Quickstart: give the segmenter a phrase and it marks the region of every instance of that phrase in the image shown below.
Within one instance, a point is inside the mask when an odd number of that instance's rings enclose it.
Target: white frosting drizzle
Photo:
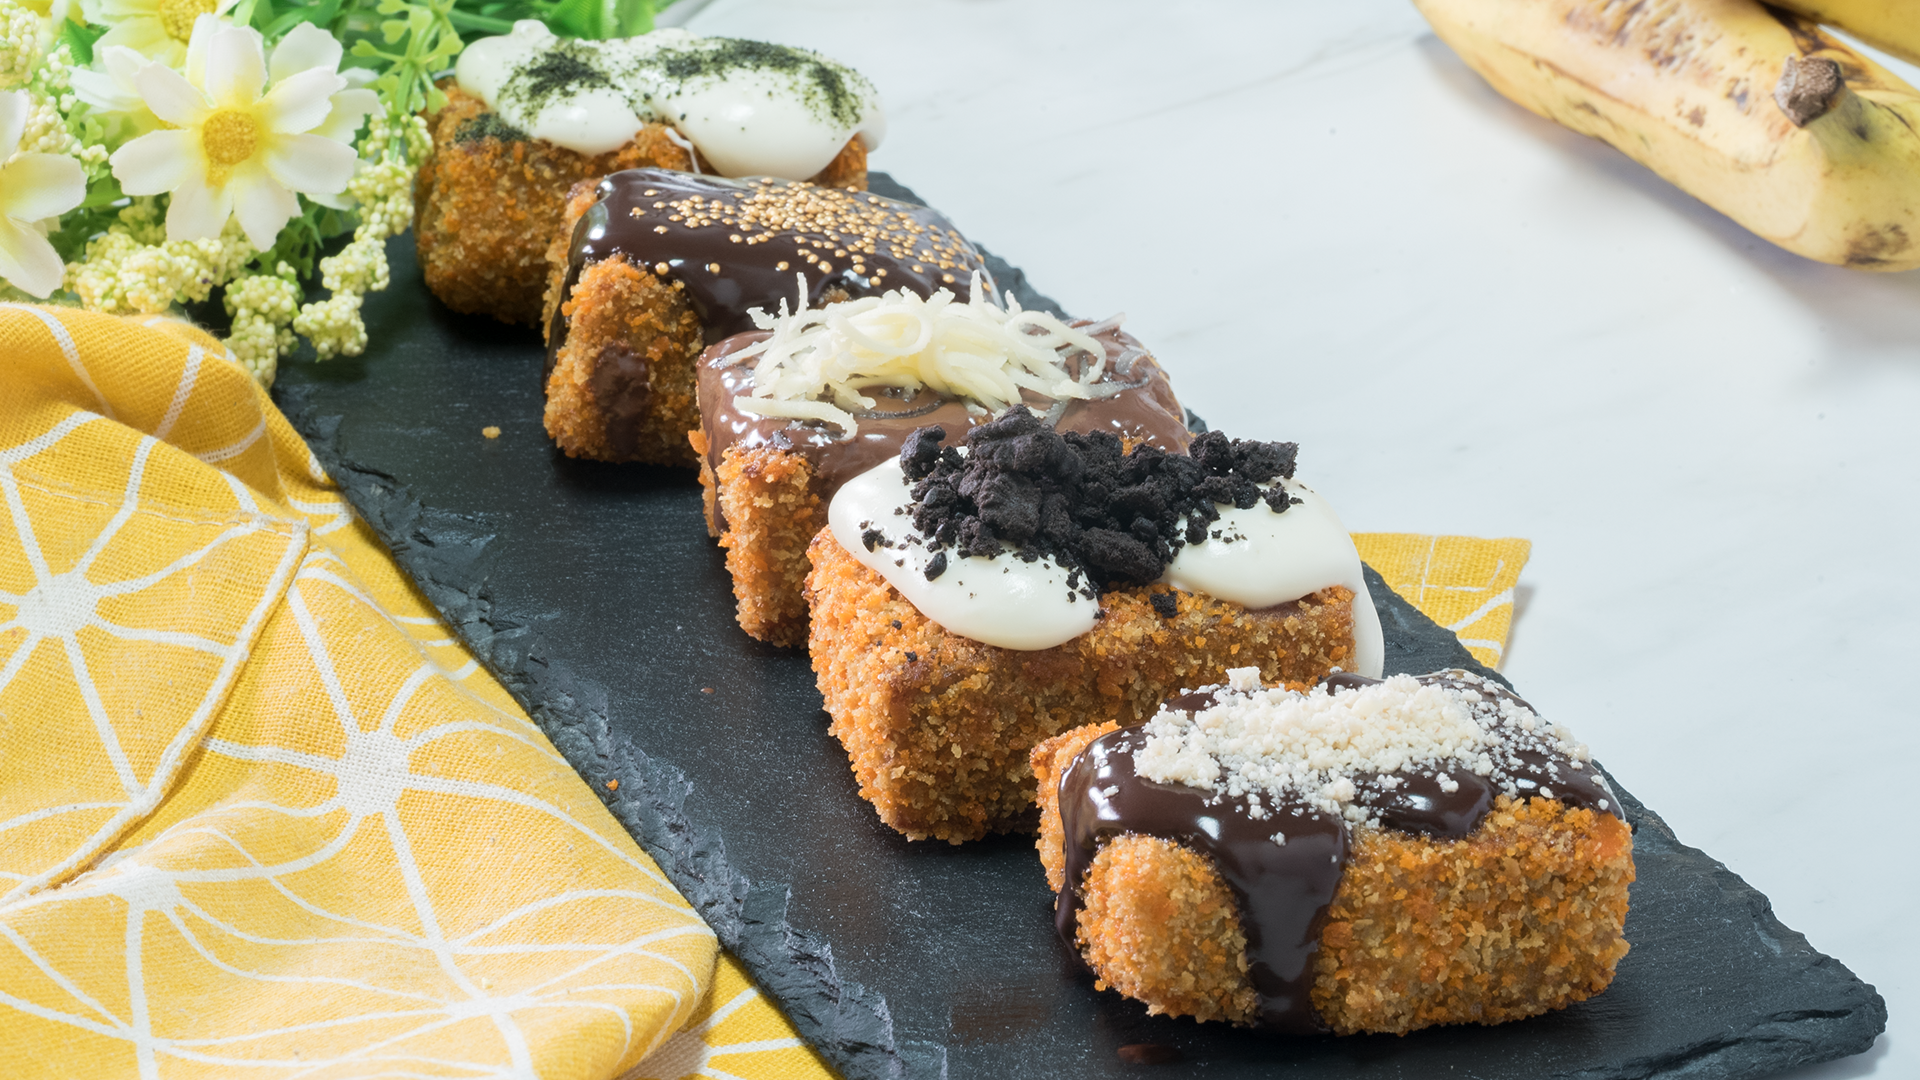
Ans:
[[[897,460],[889,460],[846,483],[830,502],[828,523],[837,542],[856,559],[877,572],[924,615],[952,633],[1008,649],[1039,650],[1063,643],[1093,628],[1096,607],[1067,586],[1068,572],[1049,558],[1028,563],[1010,555],[963,558],[949,548],[947,570],[930,582],[924,573],[933,555],[910,521],[911,493]],[[1175,587],[1258,608],[1295,600],[1336,584],[1351,588],[1356,651],[1352,671],[1378,678],[1385,662],[1382,630],[1352,540],[1324,498],[1296,481],[1282,481],[1302,501],[1277,515],[1262,503],[1246,511],[1224,506],[1205,543],[1184,546],[1161,579]],[[886,542],[868,550],[862,535],[869,529],[880,531]]]
[[[585,154],[603,154],[624,145],[646,122],[659,121],[679,131],[722,176],[764,175],[804,181],[820,172],[856,134],[869,150],[879,146],[887,127],[876,91],[859,73],[817,57],[818,62],[832,66],[859,103],[851,124],[829,115],[799,72],[734,67],[677,81],[662,63],[669,55],[725,48],[727,39],[697,37],[681,29],[662,29],[638,37],[600,41],[560,39],[538,20],[521,20],[509,35],[481,38],[464,47],[456,64],[458,86],[485,101],[506,123],[530,135]],[[514,75],[542,56],[562,47],[610,80],[612,86],[578,87],[532,100],[509,87]]]
[[[829,505],[829,525],[836,540],[856,559],[880,574],[925,616],[956,635],[1015,650],[1038,650],[1055,646],[1093,629],[1098,603],[1074,595],[1068,584],[1068,571],[1049,558],[1029,563],[1007,555],[998,558],[962,557],[949,549],[947,569],[932,582],[924,574],[932,556],[906,514],[894,512],[912,503],[909,487],[896,458],[874,467],[843,484]],[[891,546],[876,545],[870,551],[861,537],[869,529],[880,531]]]
[[[1180,549],[1161,579],[1183,590],[1229,599],[1250,608],[1267,607],[1298,599],[1332,585],[1343,585],[1354,592],[1353,617],[1356,652],[1352,672],[1378,678],[1384,667],[1384,641],[1381,627],[1352,538],[1325,499],[1297,480],[1284,480],[1285,489],[1301,501],[1279,514],[1262,504],[1246,509],[1218,505],[1221,518],[1210,527],[1208,541]]]

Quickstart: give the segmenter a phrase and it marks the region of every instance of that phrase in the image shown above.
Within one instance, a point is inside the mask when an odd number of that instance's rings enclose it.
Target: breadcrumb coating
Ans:
[[[1517,801],[1501,795],[1479,830],[1457,841],[1380,829],[1356,833],[1353,855],[1322,930],[1312,1002],[1335,1033],[1406,1032],[1443,1023],[1500,1023],[1563,1008],[1605,990],[1629,947],[1622,933],[1634,871],[1631,829],[1615,816],[1540,798]]]
[[[607,461],[633,461],[690,466],[696,463],[686,436],[699,423],[693,367],[703,347],[699,320],[677,286],[629,264],[624,256],[618,255],[586,267],[562,311],[572,322],[546,383],[545,423],[548,433],[568,456]]]
[[[429,289],[455,312],[491,315],[504,322],[537,325],[544,315],[541,300],[547,269],[545,254],[562,216],[569,189],[579,181],[599,178],[612,171],[652,166],[685,170],[694,164],[689,153],[667,138],[667,126],[648,123],[627,144],[605,155],[587,156],[541,140],[474,134],[492,113],[482,100],[448,83],[446,105],[430,118],[435,151],[419,171],[416,186],[415,234],[424,278]]]
[[[738,623],[750,636],[780,646],[800,646],[807,642],[808,612],[804,588],[810,565],[807,547],[825,521],[823,501],[812,487],[812,464],[805,456],[768,447],[728,448],[715,477],[705,462],[704,437],[698,431],[703,483],[709,504],[708,525],[724,550],[736,597]]]
[[[1322,1021],[1337,1033],[1406,1033],[1436,1024],[1506,1022],[1565,1007],[1605,990],[1628,946],[1622,934],[1633,872],[1631,829],[1616,817],[1539,798],[1517,801],[1501,795],[1478,830],[1454,840],[1381,829],[1356,829],[1350,859],[1322,927],[1311,1000]],[[1147,1004],[1150,1012],[1251,1024],[1258,1016],[1234,894],[1208,859],[1173,841],[1130,833],[1106,842],[1088,868],[1075,940],[1102,989],[1112,988]],[[1087,745],[1119,724],[1084,726],[1041,743],[1031,753],[1041,811],[1040,856],[1055,893],[1063,888],[1063,835],[1058,806],[1059,777]]]
[[[848,555],[825,528],[807,550],[812,564],[805,591],[810,611],[809,648],[821,691],[864,796],[887,824],[913,839],[937,838],[957,843],[1020,827],[1034,804],[1035,782],[1028,752],[1044,739],[1092,720],[1145,721],[1169,694],[1224,681],[1226,668],[1257,666],[1266,683],[1311,684],[1353,656],[1351,590],[1336,586],[1276,608],[1253,612],[1237,604],[1160,585],[1110,591],[1101,597],[1103,616],[1091,631],[1061,645],[1032,652],[999,648],[952,634],[925,617],[878,574]],[[1174,596],[1174,614],[1163,618],[1150,599],[1156,593]]]

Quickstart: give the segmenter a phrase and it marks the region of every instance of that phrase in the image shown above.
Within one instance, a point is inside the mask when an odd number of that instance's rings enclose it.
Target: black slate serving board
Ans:
[[[451,313],[424,292],[408,236],[390,243],[394,287],[367,300],[368,356],[284,367],[274,394],[349,497],[480,660],[503,681],[814,1046],[847,1077],[1107,1077],[1139,1074],[1117,1048],[1147,1042],[1179,1051],[1168,1076],[1628,1080],[1646,1077],[1749,1078],[1864,1051],[1885,1026],[1886,1004],[1872,988],[1775,919],[1767,899],[1707,855],[1680,843],[1658,816],[1621,790],[1635,832],[1638,873],[1626,932],[1633,948],[1606,994],[1557,1014],[1493,1028],[1447,1028],[1398,1037],[1286,1038],[1153,1016],[1093,983],[1052,932],[1051,897],[1029,836],[1002,837],[964,846],[909,843],[881,825],[858,795],[802,652],[761,646],[736,629],[722,555],[706,535],[693,471],[571,461],[552,449],[541,428],[540,345],[534,334]],[[1387,630],[1389,672],[1477,665],[1449,634],[1369,576]],[[994,270],[1031,307],[1054,307],[997,259]],[[875,190],[911,198],[879,173]]]

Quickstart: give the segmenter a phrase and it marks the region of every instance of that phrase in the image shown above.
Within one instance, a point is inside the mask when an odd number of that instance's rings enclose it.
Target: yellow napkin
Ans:
[[[546,1080],[826,1077],[829,1071],[714,941],[714,937],[506,693],[464,651],[352,513],[292,429],[220,344],[183,324],[0,304],[0,1055],[9,1075],[148,1077],[540,1076]],[[1394,587],[1458,632],[1490,663],[1504,643],[1525,542],[1364,534],[1355,541]]]
[[[285,420],[216,341],[177,324],[7,305],[0,309],[0,1054],[7,1076],[162,1077],[531,1076],[601,1080],[633,1067],[701,1010],[716,964],[714,936],[506,693],[464,653],[349,510]]]
[[[1478,660],[1491,668],[1500,665],[1510,633],[1516,583],[1530,553],[1530,542],[1523,539],[1485,539],[1457,536],[1373,533],[1352,535],[1362,559],[1379,572],[1391,588],[1433,620],[1453,632]]]

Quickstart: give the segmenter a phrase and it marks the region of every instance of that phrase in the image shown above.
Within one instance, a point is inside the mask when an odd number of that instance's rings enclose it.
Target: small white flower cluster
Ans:
[[[348,192],[357,202],[361,222],[355,237],[381,239],[403,232],[412,225],[415,164],[431,153],[432,145],[426,120],[418,116],[407,116],[397,132],[388,117],[377,113],[370,121],[368,133],[360,146],[362,165],[348,185]]]
[[[293,330],[311,340],[319,359],[328,359],[337,355],[357,356],[364,351],[368,338],[360,313],[364,296],[359,292],[342,291],[324,300],[303,305],[293,320]]]
[[[24,86],[30,105],[19,146],[19,152],[67,155],[78,159],[89,176],[102,175],[107,167],[108,151],[102,140],[89,138],[88,121],[75,110],[76,98],[71,88],[72,76],[77,67],[67,43],[61,42],[39,58]],[[0,18],[5,18],[4,11],[8,0],[0,0]]]
[[[293,322],[294,330],[311,341],[321,361],[337,355],[356,356],[364,351],[368,339],[361,313],[365,293],[387,289],[391,277],[384,247],[387,238],[405,231],[412,223],[415,165],[432,147],[424,118],[408,116],[397,132],[385,115],[374,115],[361,149],[362,163],[347,186],[361,220],[350,243],[336,255],[321,260],[322,283],[333,295],[326,300],[303,304]],[[403,140],[406,157],[398,157],[393,143],[396,138]]]
[[[227,344],[237,358],[263,386],[272,386],[279,356],[292,350],[296,342],[291,325],[296,318],[299,290],[293,269],[283,261],[275,274],[252,274],[238,278],[226,286],[224,300],[232,325]]]
[[[230,221],[218,238],[189,241],[164,241],[152,199],[136,199],[133,206],[121,212],[122,222],[88,243],[84,259],[67,265],[66,284],[87,308],[110,313],[157,314],[176,304],[206,301],[214,287],[230,282],[256,253],[236,221]]]
[[[22,88],[33,74],[41,56],[39,36],[39,19],[34,11],[11,0],[0,0],[0,89]]]

